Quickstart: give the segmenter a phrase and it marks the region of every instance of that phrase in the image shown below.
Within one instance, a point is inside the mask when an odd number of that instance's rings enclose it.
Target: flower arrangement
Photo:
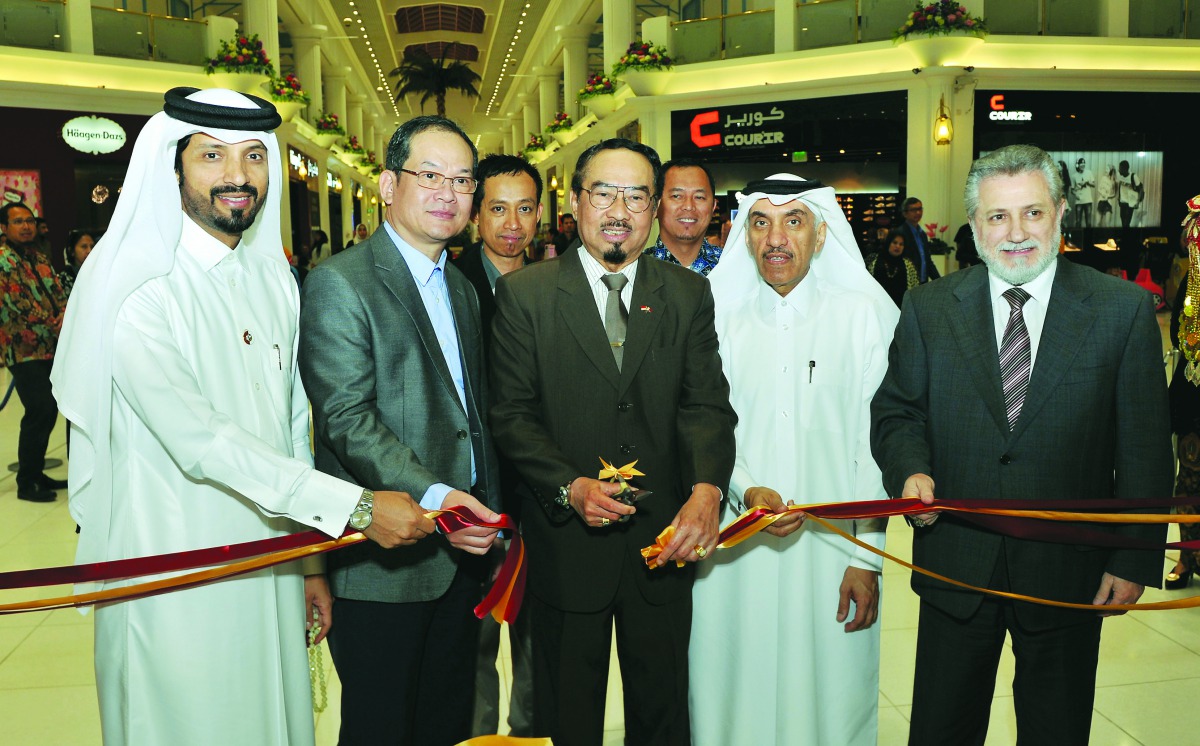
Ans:
[[[360,143],[357,136],[350,135],[346,143],[342,148],[344,152],[359,155],[368,155],[367,151]],[[370,153],[372,160],[374,159],[374,154]]]
[[[281,78],[273,77],[270,83],[270,96],[273,101],[284,102],[294,102],[308,104],[311,100],[309,95],[302,88],[299,80],[294,74],[290,73]]]
[[[927,236],[929,240],[930,250],[931,254],[944,254],[949,253],[949,246],[944,239],[944,235],[948,229],[949,225],[940,225],[936,223],[927,223],[924,227]]]
[[[626,52],[612,67],[612,76],[617,77],[628,70],[647,71],[668,70],[673,66],[673,62],[668,55],[665,46],[656,46],[651,42],[646,42],[638,40],[630,44]]]
[[[360,158],[358,163],[360,167],[364,167],[372,170],[377,164],[376,155],[374,151],[366,151],[363,148],[364,155]]]
[[[574,125],[570,116],[564,112],[558,112],[555,117],[545,128],[546,133],[552,133],[570,130]]]
[[[964,31],[980,37],[986,36],[987,31],[985,19],[968,15],[967,8],[955,0],[941,0],[933,3],[925,4],[918,2],[903,24],[893,33],[893,41],[900,41],[914,34],[925,36],[946,35],[956,31]]]
[[[315,129],[320,133],[345,135],[345,129],[340,123],[337,115],[333,113],[327,113],[319,117],[315,123]]]
[[[206,62],[205,67],[206,74],[213,74],[217,72],[262,74],[274,77],[275,69],[266,54],[258,35],[240,36],[230,40],[222,41],[217,55]]]
[[[535,133],[531,133],[531,136],[525,148],[526,151],[543,150],[546,148],[546,143],[544,139],[541,135]]]
[[[606,76],[599,73],[590,75],[585,86],[578,91],[577,98],[580,101],[599,96],[611,95],[615,94],[615,87],[610,79]]]

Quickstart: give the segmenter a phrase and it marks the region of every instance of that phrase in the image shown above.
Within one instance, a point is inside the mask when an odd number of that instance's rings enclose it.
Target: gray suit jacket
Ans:
[[[1150,296],[1137,286],[1060,258],[1028,392],[1015,428],[1010,433],[1003,399],[986,266],[976,266],[908,291],[889,358],[889,370],[873,402],[872,446],[890,495],[899,496],[906,478],[918,472],[931,475],[938,499],[1145,499],[1170,497],[1173,468],[1160,334]],[[1103,573],[1155,587],[1162,576],[1162,552],[1104,549],[1005,538],[944,515],[931,528],[915,529],[913,554],[917,565],[975,585],[989,586],[999,562],[1004,562],[1014,592],[1090,604]],[[963,619],[978,608],[981,597],[914,573],[912,585],[926,602]],[[1021,621],[1037,629],[1066,623],[1075,612],[1019,603]],[[1124,535],[1165,541],[1164,526],[1129,526],[1111,529]]]
[[[472,452],[476,461],[475,496],[495,510],[499,504],[496,458],[484,419],[486,392],[478,304],[474,289],[458,270],[447,262],[446,275],[457,328],[469,406],[465,413],[411,273],[386,231],[382,228],[366,241],[325,261],[309,274],[304,283],[300,322],[300,371],[314,410],[316,468],[372,489],[406,491],[418,501],[432,484],[440,482],[470,493]],[[360,600],[404,602],[431,600],[444,594],[465,554],[450,547],[443,536],[434,536],[407,547],[387,551],[370,541],[328,555],[330,585],[335,596]]]

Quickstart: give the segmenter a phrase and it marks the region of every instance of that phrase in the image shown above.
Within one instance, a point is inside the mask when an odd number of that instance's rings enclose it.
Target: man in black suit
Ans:
[[[900,228],[905,241],[904,257],[910,260],[917,267],[919,281],[923,284],[931,280],[938,279],[940,275],[933,261],[929,244],[930,240],[924,230],[920,222],[923,216],[923,205],[920,199],[909,196],[902,205],[902,215],[904,222]]]
[[[392,136],[379,186],[386,221],[369,239],[321,263],[304,282],[300,321],[300,370],[312,403],[318,469],[347,480],[407,492],[425,511],[463,506],[485,521],[498,520],[498,471],[484,410],[487,391],[478,308],[474,288],[447,260],[446,243],[465,227],[471,211],[476,149],[457,125],[441,117],[421,116],[404,123]],[[469,738],[479,625],[472,611],[481,598],[482,560],[468,555],[488,553],[497,531],[472,527],[424,542],[407,551],[386,553],[365,543],[329,554],[329,581],[335,600],[329,648],[343,686],[340,744],[397,743],[448,746]]]
[[[927,504],[939,499],[1145,499],[1169,496],[1173,471],[1159,330],[1150,296],[1139,288],[1059,257],[1060,226],[1066,206],[1060,171],[1048,154],[1033,146],[1015,145],[990,153],[973,164],[965,190],[966,209],[983,263],[907,293],[884,381],[872,402],[872,448],[891,496],[918,497]],[[1016,667],[1014,693],[1019,743],[1087,744],[1089,735],[1102,617],[1113,613],[1066,609],[983,596],[914,573],[911,585],[921,598],[910,744],[982,744],[985,739],[997,665],[1006,633],[1012,636]],[[969,584],[1060,601],[1099,605],[1133,603],[1162,576],[1162,552],[1078,546],[1003,537],[952,517],[929,513],[913,517],[915,564]],[[1112,529],[1119,535],[1160,542],[1166,538],[1163,527],[1125,525]]]
[[[473,217],[481,240],[464,250],[455,263],[475,288],[478,295],[485,351],[490,347],[492,320],[495,314],[495,284],[500,277],[523,267],[528,261],[526,251],[535,237],[542,210],[540,202],[543,186],[540,174],[528,161],[514,155],[494,154],[482,159],[475,173],[478,186],[474,196]],[[512,691],[509,704],[509,735],[516,737],[533,737],[532,723],[533,693],[529,614],[522,613],[509,628],[512,669]],[[500,625],[489,616],[481,621],[475,703],[472,732],[475,736],[498,733],[500,685],[496,664],[500,638]],[[504,512],[518,521],[520,516],[519,477],[510,460],[501,458],[499,462],[501,500]],[[497,564],[503,560],[503,549],[498,542],[491,553]]]
[[[561,746],[597,746],[602,742],[607,675],[614,622],[622,672],[627,745],[687,745],[690,740],[687,699],[687,648],[691,619],[692,564],[677,569],[674,559],[694,564],[715,549],[720,504],[732,471],[734,415],[718,353],[712,294],[703,276],[642,254],[655,215],[658,156],[651,148],[622,138],[599,142],[580,155],[573,176],[571,206],[578,219],[582,247],[555,261],[536,264],[499,280],[491,360],[494,396],[491,412],[497,442],[523,476],[523,532],[529,553],[526,611],[532,614],[535,675],[535,729]],[[617,466],[636,460],[641,475],[632,482],[654,493],[632,506],[614,499],[620,485],[596,479],[601,458]],[[669,524],[676,528],[655,569],[648,569],[639,553]]]

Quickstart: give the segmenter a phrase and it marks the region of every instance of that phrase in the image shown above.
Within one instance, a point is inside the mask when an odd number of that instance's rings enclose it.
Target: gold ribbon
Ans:
[[[618,468],[611,465],[600,457],[600,461],[604,468],[599,471],[598,479],[611,479],[619,477],[623,480],[629,480],[637,476],[645,476],[644,473],[634,468],[638,460],[636,460]]]

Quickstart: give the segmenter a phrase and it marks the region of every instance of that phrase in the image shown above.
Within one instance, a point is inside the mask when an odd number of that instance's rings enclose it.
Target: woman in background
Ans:
[[[865,258],[867,271],[876,279],[898,307],[901,306],[904,293],[909,289],[919,284],[919,278],[915,265],[908,259],[903,257],[905,241],[903,232],[899,229],[890,229],[884,242],[887,250],[874,252]]]
[[[66,294],[69,295],[79,271],[102,234],[96,232],[77,229],[69,232],[67,245],[64,251],[64,270],[59,273],[59,280]]]

